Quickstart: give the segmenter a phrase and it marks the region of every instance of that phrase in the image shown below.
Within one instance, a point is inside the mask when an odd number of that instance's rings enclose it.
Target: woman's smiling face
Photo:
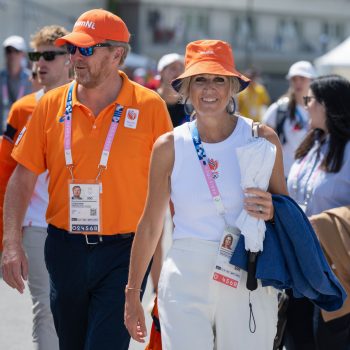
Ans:
[[[224,76],[208,74],[201,74],[195,76],[191,78],[190,89],[190,98],[193,105],[195,109],[197,114],[204,116],[214,114],[226,113],[226,108],[228,104],[230,96],[229,89],[230,91],[230,86],[228,78]]]

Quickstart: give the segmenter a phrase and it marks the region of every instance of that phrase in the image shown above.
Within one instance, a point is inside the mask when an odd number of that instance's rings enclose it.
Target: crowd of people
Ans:
[[[311,63],[303,60],[292,64],[286,76],[290,88],[272,103],[255,67],[242,74],[236,69],[232,46],[223,40],[205,39],[189,42],[184,56],[173,51],[159,58],[156,74],[149,76],[142,67],[127,76],[124,63],[130,49],[128,28],[120,17],[104,9],[94,9],[81,14],[71,32],[58,25],[45,26],[31,36],[30,51],[21,36],[10,36],[3,43],[6,66],[0,73],[0,218],[1,269],[4,281],[22,294],[28,284],[33,306],[33,345],[36,350],[128,349],[131,338],[144,343],[148,334],[141,301],[150,274],[159,313],[154,319],[159,336],[157,346],[149,344],[148,349],[178,350],[182,349],[343,350],[350,350],[350,304],[345,301],[350,273],[332,258],[333,247],[325,243],[317,221],[320,214],[350,207],[350,81],[337,75],[319,76]],[[317,252],[295,244],[295,252],[286,251],[282,241],[278,244],[287,265],[292,254],[300,266],[324,263],[324,270],[315,269],[319,299],[305,293],[298,295],[293,288],[304,276],[293,274],[293,287],[280,287],[262,277],[260,267],[267,255],[275,256],[270,245],[264,246],[272,229],[280,236],[280,199],[283,210],[298,216],[306,229],[302,234],[315,241]],[[164,259],[162,252],[165,214],[170,211],[173,223],[172,246]],[[245,251],[242,265],[234,264],[240,251]],[[350,249],[348,236],[341,244],[346,251]],[[281,300],[288,300],[288,307],[281,313]],[[280,270],[281,266],[269,266],[263,270]],[[339,236],[337,226],[333,225],[333,236]],[[345,234],[350,235],[350,221]]]

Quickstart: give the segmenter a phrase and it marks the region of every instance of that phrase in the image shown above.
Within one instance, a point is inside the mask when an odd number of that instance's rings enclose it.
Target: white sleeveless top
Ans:
[[[173,239],[190,238],[198,238],[211,241],[220,241],[225,226],[224,221],[217,212],[195,150],[188,124],[188,122],[174,129],[175,162],[171,176],[171,199],[174,205],[175,214],[173,219],[175,228],[174,227]],[[240,171],[235,149],[247,144],[252,137],[252,120],[244,117],[239,117],[236,127],[231,135],[222,142],[214,143],[202,142],[212,170],[227,213],[226,218],[227,222],[233,226],[243,207],[243,191],[240,185],[241,180]]]

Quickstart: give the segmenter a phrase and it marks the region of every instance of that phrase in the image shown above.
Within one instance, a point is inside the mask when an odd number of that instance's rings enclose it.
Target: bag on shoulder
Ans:
[[[289,98],[287,97],[282,97],[277,101],[278,109],[277,107],[276,125],[275,130],[282,144],[285,144],[287,140],[286,139],[283,128],[288,115],[288,110]]]

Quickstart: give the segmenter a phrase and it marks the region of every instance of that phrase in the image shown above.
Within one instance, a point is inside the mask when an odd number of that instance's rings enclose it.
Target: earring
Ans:
[[[187,97],[184,103],[184,111],[186,115],[187,116],[191,116],[192,112],[193,114],[194,109],[192,105],[192,104],[186,102],[188,102],[188,98]]]
[[[236,111],[236,103],[233,97],[232,96],[226,108],[227,113],[231,115],[234,115]]]

